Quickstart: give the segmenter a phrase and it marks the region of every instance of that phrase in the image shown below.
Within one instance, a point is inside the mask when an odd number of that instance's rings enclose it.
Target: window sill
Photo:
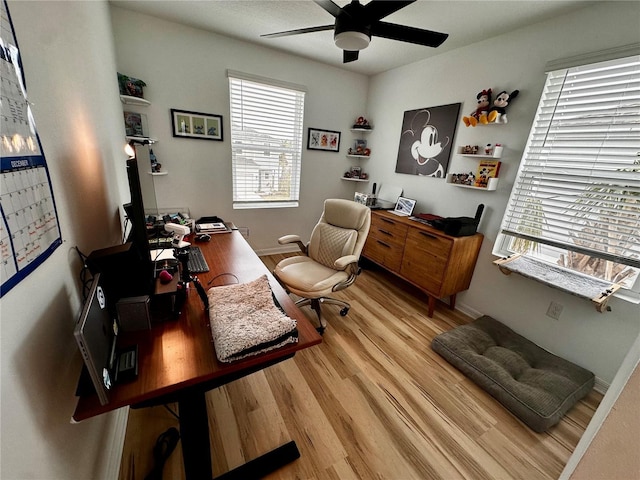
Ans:
[[[608,309],[606,305],[610,297],[614,296],[633,303],[640,303],[640,297],[636,297],[632,291],[626,290],[622,291],[620,285],[600,280],[526,257],[518,255],[514,255],[492,262],[499,267],[502,273],[508,275],[514,272],[570,294],[591,300],[598,311],[602,312]]]

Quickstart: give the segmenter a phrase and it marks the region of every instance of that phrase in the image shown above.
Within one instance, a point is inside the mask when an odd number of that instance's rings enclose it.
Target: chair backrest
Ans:
[[[324,211],[319,221],[312,232],[308,248],[309,257],[330,268],[334,268],[335,260],[346,255],[354,255],[359,258],[369,231],[371,219],[371,213],[368,207],[350,200],[338,199],[327,199],[324,203]]]

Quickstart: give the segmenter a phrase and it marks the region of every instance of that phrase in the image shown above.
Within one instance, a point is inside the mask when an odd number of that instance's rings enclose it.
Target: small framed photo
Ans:
[[[223,117],[220,115],[171,109],[171,113],[173,130],[173,136],[178,137],[202,139],[206,140],[223,141],[223,127],[222,123]]]
[[[147,119],[146,115],[134,112],[124,111],[125,135],[127,136],[131,136],[148,137],[148,130]]]
[[[308,128],[308,138],[307,149],[312,150],[319,150],[335,152],[339,152],[341,132],[314,128]]]

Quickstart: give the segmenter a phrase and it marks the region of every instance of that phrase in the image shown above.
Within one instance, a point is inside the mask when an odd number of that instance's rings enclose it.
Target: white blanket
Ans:
[[[264,275],[249,283],[213,287],[208,292],[210,325],[217,358],[222,362],[229,362],[275,349],[298,341],[297,321],[287,316],[275,303],[267,276]]]

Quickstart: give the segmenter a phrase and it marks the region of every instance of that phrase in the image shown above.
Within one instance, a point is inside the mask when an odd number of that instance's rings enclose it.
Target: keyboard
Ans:
[[[188,267],[190,273],[202,273],[207,272],[210,270],[208,265],[200,248],[200,247],[192,245],[189,250],[189,254]]]

